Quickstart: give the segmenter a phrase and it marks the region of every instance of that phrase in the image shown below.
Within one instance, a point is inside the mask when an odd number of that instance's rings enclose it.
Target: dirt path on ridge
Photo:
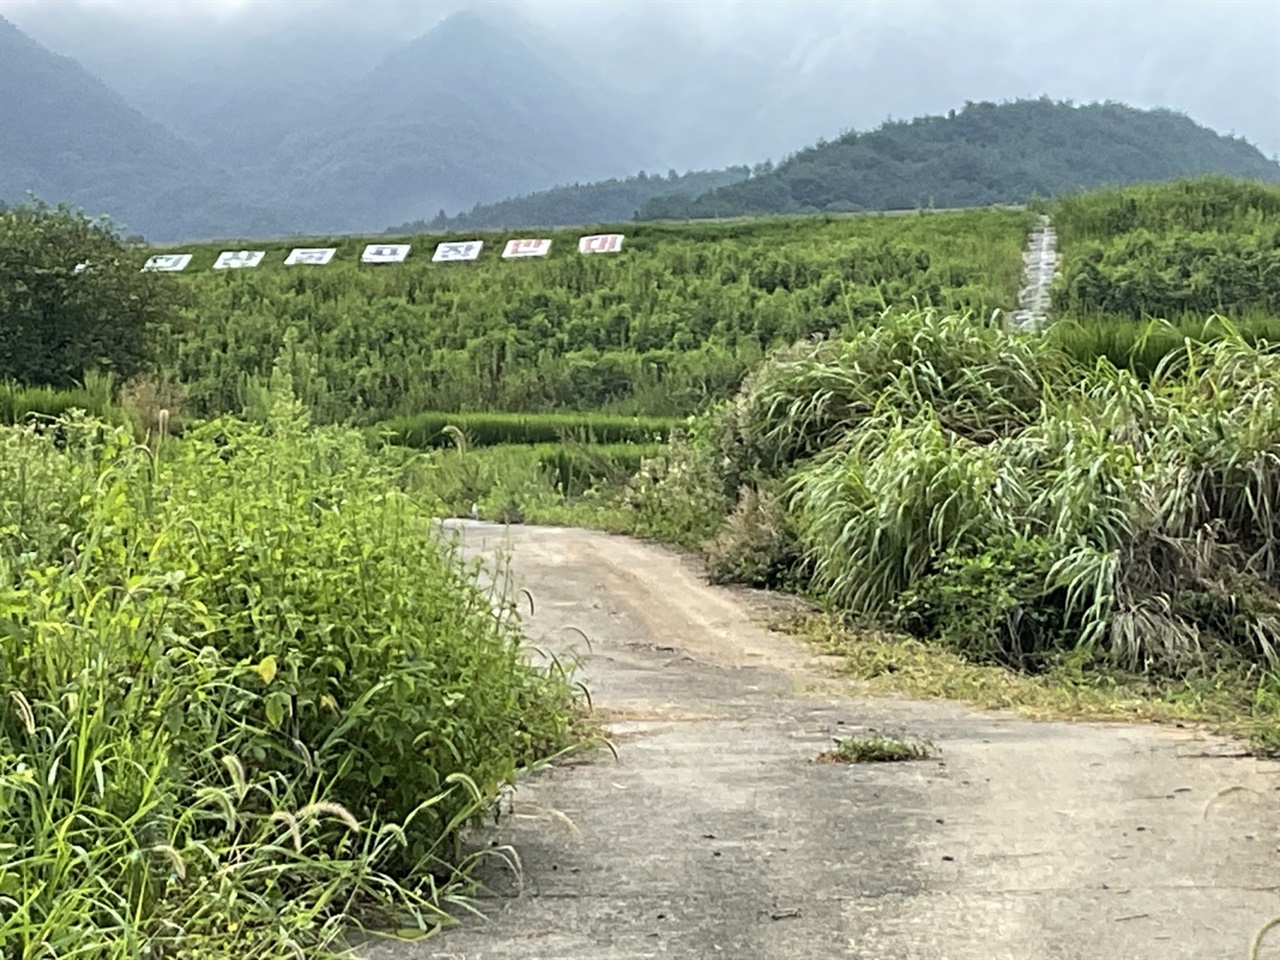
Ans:
[[[852,685],[832,678],[797,642],[762,628],[759,595],[708,586],[689,560],[663,548],[590,531],[450,522],[472,556],[512,552],[513,589],[528,588],[536,603],[525,629],[535,645],[585,653],[583,676],[618,748],[534,775],[516,794],[515,816],[505,816],[493,837],[514,844],[525,866],[522,892],[495,863],[485,874],[496,895],[482,903],[486,915],[415,944],[385,943],[363,949],[365,960],[704,960],[1245,960],[1252,935],[1280,908],[1280,765],[1242,758],[1234,746],[1186,731],[1145,726],[1039,723],[946,703],[860,697]],[[942,751],[935,761],[850,766],[811,763],[835,738],[870,728],[930,738]],[[1280,960],[1280,942],[1267,942],[1261,960]]]

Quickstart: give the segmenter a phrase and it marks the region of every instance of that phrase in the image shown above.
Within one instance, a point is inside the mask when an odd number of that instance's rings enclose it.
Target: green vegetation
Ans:
[[[865,736],[855,736],[836,739],[836,748],[821,755],[819,759],[828,762],[850,763],[899,762],[926,759],[934,755],[935,749],[933,743],[887,737],[875,732]]]
[[[592,183],[563,186],[491,204],[475,204],[470,211],[452,217],[439,215],[430,221],[405,224],[389,233],[491,230],[506,227],[547,227],[615,223],[635,218],[644,204],[658,197],[673,197],[685,202],[708,191],[745,180],[752,173],[749,167],[741,166],[709,171],[691,171],[681,175],[672,170],[665,177],[642,172],[635,176]]]
[[[1162,363],[1149,385],[1103,361],[1083,369],[1045,338],[1014,334],[978,318],[926,313],[894,317],[842,341],[797,344],[770,357],[732,402],[723,405],[636,483],[642,529],[691,540],[713,538],[709,552],[734,574],[754,570],[763,585],[797,579],[835,611],[939,643],[968,660],[1030,671],[1048,670],[1063,660],[1178,680],[1227,672],[1252,689],[1280,729],[1280,531],[1273,522],[1280,500],[1280,476],[1273,462],[1280,434],[1272,393],[1280,377],[1280,351],[1268,344],[1251,346],[1226,326],[1213,344],[1191,344]]]
[[[647,459],[656,457],[662,448],[657,444],[583,444],[570,442],[532,445],[502,445],[472,450],[439,451],[426,460],[417,476],[417,484],[439,500],[441,510],[449,516],[468,516],[474,507],[480,518],[507,523],[583,524],[622,532],[628,528],[619,493]]]
[[[773,214],[986,206],[999,203],[1024,203],[1036,197],[1053,197],[1106,186],[1213,174],[1274,182],[1280,181],[1280,167],[1244,140],[1221,136],[1182,115],[1166,110],[1141,110],[1115,103],[1075,105],[1042,99],[1000,103],[969,103],[948,115],[887,122],[872,132],[854,133],[800,151],[770,172],[710,192],[690,201],[675,197],[656,198],[641,208],[639,219],[688,219]]]
[[[609,416],[580,414],[450,414],[437,412],[392,419],[379,425],[379,432],[386,434],[391,443],[421,449],[454,445],[456,441],[449,426],[462,433],[467,447],[484,447],[505,444],[545,444],[578,437],[587,443],[608,444],[654,443],[665,440],[676,420],[669,418]]]
[[[33,415],[57,418],[73,410],[85,411],[101,419],[115,419],[116,409],[113,404],[113,384],[109,378],[91,374],[86,377],[86,386],[62,390],[46,386],[36,387],[24,386],[11,382],[0,382],[0,425],[12,425],[25,421]]]
[[[380,267],[358,264],[364,241],[348,238],[329,242],[340,249],[334,262],[324,268],[281,267],[290,244],[270,244],[264,265],[253,270],[214,271],[209,268],[223,246],[195,247],[189,270],[179,277],[190,303],[156,339],[162,381],[183,383],[191,416],[243,412],[278,360],[318,421],[366,424],[425,411],[591,412],[678,417],[734,392],[745,374],[773,345],[875,323],[886,307],[919,305],[984,312],[1013,306],[1019,283],[1019,257],[1030,215],[1010,212],[975,211],[958,214],[887,219],[791,220],[678,227],[644,224],[628,231],[625,249],[617,256],[584,257],[576,252],[576,233],[554,233],[551,254],[537,261],[501,261],[501,237],[493,237],[475,264],[431,264],[436,237],[405,237],[414,247],[406,264]]]
[[[1055,309],[1076,318],[1100,317],[1138,320],[1153,317],[1176,321],[1216,314],[1238,318],[1259,318],[1273,331],[1280,312],[1280,187],[1208,178],[1168,185],[1131,187],[1064,199],[1053,205],[1053,218],[1065,255],[1054,293]]]
[[[344,924],[366,920],[437,923],[466,886],[460,830],[485,814],[519,770],[569,745],[578,712],[563,672],[528,665],[513,607],[478,590],[469,568],[431,531],[436,508],[406,491],[407,473],[369,452],[360,434],[339,428],[310,429],[296,405],[283,393],[263,426],[218,420],[150,448],[136,445],[129,430],[74,417],[61,420],[57,436],[20,427],[0,433],[0,800],[7,814],[0,826],[0,954],[16,958],[249,957],[330,956]]]
[[[1098,288],[1123,289],[1128,275],[1108,251],[1145,230],[1158,239],[1142,269],[1179,287],[1162,243],[1182,224],[1238,253],[1256,236],[1258,255],[1201,258],[1226,270],[1215,289],[1247,322],[1183,311],[1166,323],[1139,324],[1147,306],[1059,318],[1044,336],[1008,332],[996,310],[1013,304],[1029,213],[997,212],[634,227],[621,256],[581,258],[565,233],[545,261],[501,262],[492,243],[476,264],[431,265],[425,236],[405,266],[359,266],[360,240],[339,240],[339,260],[325,269],[284,268],[281,243],[256,270],[212,272],[219,246],[199,247],[185,276],[140,275],[142,251],[113,247],[96,270],[74,275],[84,222],[61,210],[0,213],[9,235],[51,238],[10,260],[46,264],[0,298],[0,329],[23,329],[24,318],[99,317],[98,343],[113,348],[109,311],[135,282],[156,295],[154,315],[130,327],[112,376],[30,361],[1,394],[0,447],[0,805],[0,953],[14,957],[175,958],[330,956],[351,922],[436,924],[468,894],[464,832],[525,769],[579,743],[584,734],[568,669],[531,666],[510,598],[490,596],[434,526],[441,516],[593,525],[701,548],[713,579],[793,590],[821,599],[827,610],[798,628],[868,686],[1057,715],[1211,722],[1280,754],[1280,354],[1275,271],[1239,272],[1269,262],[1278,206],[1274,189],[1204,181],[1063,200],[1060,226],[1068,261],[1104,263]],[[928,745],[878,736],[841,740],[828,759],[857,762],[927,756]]]
[[[149,362],[148,347],[157,325],[175,310],[180,290],[170,279],[137,271],[137,253],[121,242],[107,223],[72,214],[66,207],[52,210],[41,204],[0,212],[0,381],[11,380],[22,384],[66,388],[80,381],[91,370],[107,371],[123,381],[143,371]],[[76,272],[77,264],[88,264],[82,272]]]

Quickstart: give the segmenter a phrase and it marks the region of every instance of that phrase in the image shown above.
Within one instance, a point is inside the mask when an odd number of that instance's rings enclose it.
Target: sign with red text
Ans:
[[[506,259],[547,256],[551,245],[551,239],[513,239],[508,241],[501,257]]]
[[[595,235],[582,237],[579,241],[579,252],[583,254],[596,253],[612,253],[621,252],[624,236],[619,234],[611,234],[609,235]]]

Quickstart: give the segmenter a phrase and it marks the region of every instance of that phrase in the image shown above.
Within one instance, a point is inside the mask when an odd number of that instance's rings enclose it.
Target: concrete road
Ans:
[[[1245,960],[1253,934],[1280,909],[1280,766],[1240,757],[1238,747],[1188,732],[1143,726],[1038,723],[945,703],[863,698],[790,639],[762,629],[760,595],[708,587],[690,562],[664,549],[594,532],[456,523],[469,553],[490,555],[513,547],[514,588],[532,592],[536,613],[526,618],[530,640],[552,651],[586,650],[574,626],[592,640],[583,675],[617,748],[532,777],[491,838],[515,846],[523,862],[523,889],[496,862],[484,873],[493,893],[481,905],[486,914],[417,943],[378,943],[360,951],[367,960],[704,960]],[[871,729],[932,739],[941,750],[934,760],[852,766],[811,762],[835,737]],[[1280,959],[1280,936],[1260,953],[1261,960]]]

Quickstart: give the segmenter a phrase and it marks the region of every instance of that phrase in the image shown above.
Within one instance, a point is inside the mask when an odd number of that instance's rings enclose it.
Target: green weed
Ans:
[[[17,958],[267,958],[335,956],[351,924],[437,926],[466,901],[470,857],[460,839],[522,770],[565,749],[578,738],[579,712],[566,664],[542,669],[528,663],[512,597],[476,587],[475,570],[434,534],[435,503],[411,494],[405,471],[371,453],[358,432],[309,428],[295,402],[281,395],[263,425],[218,420],[145,448],[126,430],[75,416],[58,421],[58,435],[26,428],[0,431],[0,806],[0,955]]]
[[[899,762],[926,759],[936,754],[936,747],[930,742],[887,737],[875,731],[867,735],[838,738],[834,749],[821,755],[819,759],[826,762],[857,763]]]

